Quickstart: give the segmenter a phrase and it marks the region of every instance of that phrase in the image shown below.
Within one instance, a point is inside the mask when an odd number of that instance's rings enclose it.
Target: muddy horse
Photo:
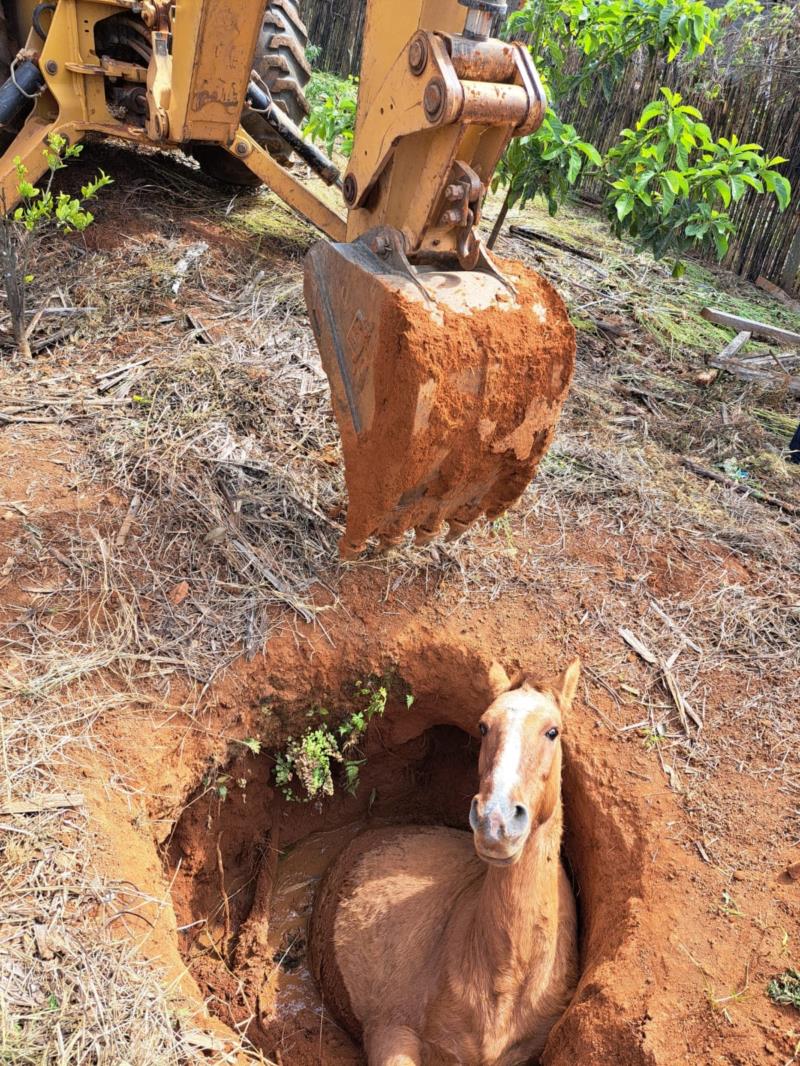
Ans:
[[[480,719],[480,788],[468,811],[472,834],[442,827],[401,827],[370,830],[357,837],[332,864],[318,888],[310,925],[309,957],[327,1009],[365,1045],[369,1066],[435,1066],[458,1063],[473,1066],[513,1066],[538,1059],[551,1029],[568,1004],[577,982],[576,912],[572,890],[560,860],[561,824],[561,719],[573,701],[581,668],[577,658],[553,685],[530,679],[495,699]]]

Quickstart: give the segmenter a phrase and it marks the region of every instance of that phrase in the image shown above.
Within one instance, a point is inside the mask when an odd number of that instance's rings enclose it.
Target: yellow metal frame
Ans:
[[[133,64],[102,64],[94,49],[96,25],[115,14],[132,12],[134,4],[125,0],[59,0],[44,42],[31,30],[26,51],[36,54],[46,84],[23,128],[0,161],[0,188],[8,209],[18,201],[16,159],[17,155],[35,182],[47,169],[44,148],[50,134],[59,134],[74,144],[94,132],[136,143],[175,146],[194,141],[218,143],[242,161],[278,195],[334,240],[344,240],[346,222],[277,162],[239,125],[264,5],[252,0],[232,6],[227,0],[178,0],[171,11],[167,5],[135,4],[149,22],[154,51],[148,68],[137,70]],[[146,81],[150,107],[146,128],[121,121],[110,111],[105,94],[106,78],[123,72],[129,81]],[[166,47],[171,33],[172,49]]]
[[[514,72],[505,84],[465,81],[459,77],[448,50],[450,39],[461,35],[469,10],[454,0],[411,0],[400,5],[391,0],[371,0],[367,13],[354,144],[349,171],[355,191],[346,231],[350,241],[377,225],[389,225],[404,233],[407,253],[457,251],[458,232],[453,223],[441,221],[447,205],[444,197],[458,162],[471,168],[485,189],[511,137],[533,131],[541,123],[546,106],[545,95],[526,49],[520,45],[504,45]],[[425,105],[425,92],[434,81],[441,96],[441,108],[433,119]],[[422,71],[411,69],[412,46],[421,49],[427,57]]]
[[[91,133],[117,137],[134,143],[169,146],[200,142],[220,145],[252,170],[272,190],[334,240],[352,240],[379,224],[402,232],[407,253],[457,253],[464,266],[465,234],[479,218],[480,204],[497,162],[512,136],[531,131],[541,121],[546,101],[525,48],[491,42],[483,47],[493,62],[484,62],[471,42],[461,36],[468,9],[453,0],[369,0],[353,152],[344,187],[350,209],[346,222],[267,153],[240,125],[255,47],[263,15],[263,0],[124,0],[58,0],[44,43],[31,29],[26,52],[36,57],[46,85],[18,137],[0,160],[0,189],[9,208],[18,200],[15,156],[19,156],[33,182],[46,170],[44,146],[49,135],[56,132],[75,144]],[[147,67],[97,57],[94,34],[100,22],[122,12],[141,20],[151,40],[151,57]],[[122,120],[111,111],[105,94],[109,77],[146,85],[148,112],[144,126]]]

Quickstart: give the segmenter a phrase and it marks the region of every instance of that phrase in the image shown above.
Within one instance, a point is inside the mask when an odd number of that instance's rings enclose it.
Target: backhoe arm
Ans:
[[[498,0],[368,0],[354,145],[342,187],[348,208],[347,244],[318,243],[306,257],[306,297],[342,434],[349,505],[342,554],[356,557],[374,535],[384,548],[400,542],[406,530],[414,527],[418,544],[434,538],[447,522],[450,538],[460,535],[479,514],[495,517],[520,497],[549,443],[572,374],[575,335],[559,297],[545,281],[515,265],[502,269],[488,254],[477,233],[484,198],[498,161],[512,137],[533,133],[543,119],[547,101],[526,47],[490,38],[491,19],[506,12]]]
[[[331,239],[315,244],[306,257],[305,288],[310,317],[331,384],[333,408],[342,432],[349,502],[342,554],[357,555],[374,535],[383,547],[398,543],[411,527],[420,541],[430,540],[446,525],[455,537],[480,515],[497,516],[523,492],[550,440],[572,373],[575,340],[563,304],[548,284],[520,266],[493,261],[477,234],[483,202],[497,163],[511,138],[533,132],[542,121],[547,101],[526,47],[490,37],[491,22],[506,12],[503,0],[368,0],[353,150],[344,178],[276,104],[282,81],[258,66],[254,52],[273,18],[282,17],[294,1],[251,0],[55,0],[36,5],[28,38],[11,78],[0,89],[0,126],[26,120],[0,160],[0,193],[8,211],[18,202],[17,155],[34,182],[45,170],[45,144],[52,132],[72,143],[96,134],[163,148],[182,147],[207,166],[222,161],[227,176],[256,176]],[[295,174],[288,159],[293,153],[342,194],[346,217]],[[305,62],[297,41],[283,37],[270,62]]]

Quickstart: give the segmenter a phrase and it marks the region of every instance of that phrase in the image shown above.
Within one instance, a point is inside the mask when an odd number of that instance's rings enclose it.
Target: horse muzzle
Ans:
[[[476,852],[483,861],[497,865],[510,865],[518,860],[530,829],[530,815],[525,805],[492,799],[484,803],[479,794],[473,798],[469,817],[470,825],[473,831]]]

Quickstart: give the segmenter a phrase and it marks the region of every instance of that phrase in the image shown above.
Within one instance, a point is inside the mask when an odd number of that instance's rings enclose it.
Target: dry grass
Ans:
[[[100,876],[86,842],[92,834],[83,808],[0,815],[0,881],[3,904],[0,916],[0,1061],[14,1066],[87,1062],[117,1066],[149,1066],[206,1061],[193,1042],[196,1027],[180,998],[168,987],[158,970],[143,960],[136,941],[149,920],[128,918],[130,938],[120,938],[120,920],[141,910],[143,903],[128,884],[113,883]],[[80,657],[74,652],[61,661],[17,662],[14,673],[0,676],[0,759],[5,771],[0,806],[11,797],[52,796],[59,786],[58,771],[73,750],[90,743],[94,720],[130,698],[97,690],[97,669],[108,664],[96,656]],[[90,689],[82,682],[91,677]]]

